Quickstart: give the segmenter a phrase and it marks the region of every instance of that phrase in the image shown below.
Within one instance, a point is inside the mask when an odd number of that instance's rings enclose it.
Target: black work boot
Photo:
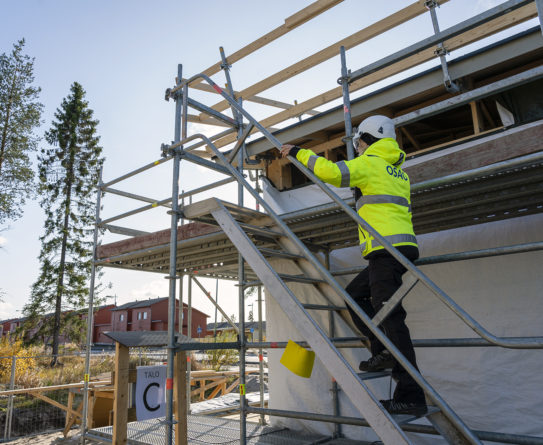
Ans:
[[[380,353],[366,361],[361,361],[359,365],[360,371],[367,372],[371,372],[382,371],[388,369],[392,369],[395,363],[395,361],[391,354],[385,350]]]

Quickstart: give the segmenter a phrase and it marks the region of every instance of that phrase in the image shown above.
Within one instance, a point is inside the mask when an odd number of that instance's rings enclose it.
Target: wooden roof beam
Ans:
[[[388,30],[408,21],[422,14],[427,11],[426,7],[423,0],[418,1],[365,28],[350,36],[339,41],[316,53],[274,74],[239,92],[240,96],[244,98],[255,95],[313,67],[339,54],[340,47],[343,46],[347,49],[352,48],[381,34]],[[211,107],[217,111],[226,110],[229,106],[228,101],[224,100]],[[440,5],[449,0],[439,0]]]
[[[254,96],[244,98],[245,102],[246,101],[252,102],[284,109],[290,109],[297,104],[291,104],[284,102],[266,98],[259,96]],[[189,87],[199,90],[216,94],[219,94],[214,88],[209,85],[204,83],[201,83],[196,85],[193,84]],[[316,110],[306,110],[303,114],[316,115],[320,112]],[[240,93],[237,91],[233,91],[236,98],[240,97]]]
[[[531,3],[469,31],[446,41],[445,46],[448,51],[457,49],[537,16],[537,11],[535,3]],[[350,93],[430,60],[436,58],[433,48],[429,48],[399,62],[397,62],[354,82],[349,85]],[[299,104],[288,110],[283,111],[264,119],[260,123],[265,127],[274,125],[299,115],[307,109],[312,109],[342,97],[342,87],[337,87]],[[216,147],[222,147],[236,139],[231,136],[227,136],[216,141]]]
[[[285,21],[282,25],[278,27],[256,40],[228,56],[228,63],[232,64],[263,47],[324,12],[342,2],[344,0],[318,0],[289,17]],[[209,77],[217,73],[221,70],[222,60],[202,72]],[[190,85],[193,87],[197,84],[202,82],[202,79],[197,79]],[[180,87],[177,87],[172,90],[177,91]]]

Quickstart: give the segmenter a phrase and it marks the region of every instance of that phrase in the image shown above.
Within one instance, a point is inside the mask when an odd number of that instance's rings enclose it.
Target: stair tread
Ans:
[[[280,257],[287,258],[297,259],[301,259],[306,258],[302,255],[300,255],[284,251],[281,251],[269,248],[265,248],[259,247],[259,250],[265,255]]]
[[[281,237],[285,235],[281,232],[280,232],[264,227],[257,226],[245,223],[239,223],[239,224],[246,232],[255,233],[266,236],[270,236],[274,238]]]
[[[357,375],[358,375],[360,379],[365,380],[375,379],[377,378],[388,377],[392,374],[390,370],[387,371],[366,372],[358,372]]]
[[[287,281],[309,284],[325,283],[325,280],[321,279],[313,278],[308,277],[304,275],[296,275],[284,274],[280,273],[279,276],[282,280]],[[247,287],[255,286],[262,284],[260,280],[256,280],[258,281],[246,282],[245,285]]]
[[[426,412],[419,414],[394,414],[393,417],[398,424],[406,424],[418,419],[423,418],[440,411],[438,407],[434,406],[428,406]]]
[[[308,304],[303,304],[303,307],[307,309],[320,310],[327,310],[334,311],[343,310],[347,310],[347,306],[328,305]]]

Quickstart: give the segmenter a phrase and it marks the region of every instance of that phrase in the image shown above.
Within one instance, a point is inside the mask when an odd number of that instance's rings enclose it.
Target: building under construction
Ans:
[[[95,265],[166,274],[170,284],[170,318],[175,319],[175,303],[182,277],[189,276],[189,293],[193,282],[211,297],[198,278],[209,277],[239,282],[239,332],[244,333],[244,288],[259,286],[266,297],[266,342],[241,336],[230,346],[240,351],[240,422],[192,417],[173,394],[180,386],[166,386],[167,416],[151,425],[139,422],[127,426],[120,412],[124,405],[116,400],[115,427],[106,431],[85,430],[87,436],[117,443],[298,443],[471,444],[490,443],[543,444],[541,408],[543,330],[541,293],[543,254],[543,73],[542,0],[509,0],[444,30],[440,29],[436,8],[447,1],[417,1],[239,92],[228,67],[339,4],[342,0],[319,0],[286,19],[282,25],[231,55],[221,50],[221,61],[198,73],[177,72],[175,85],[166,90],[166,99],[175,101],[175,142],[163,146],[158,160],[113,180],[103,180],[98,191]],[[397,140],[408,156],[403,168],[411,182],[413,223],[423,257],[412,264],[356,213],[351,189],[326,186],[296,159],[280,159],[278,148],[287,143],[310,149],[334,162],[353,158],[353,126],[371,114],[382,114],[394,119]],[[360,255],[357,225],[362,226],[407,268],[401,288],[371,320],[344,290],[346,282],[366,266]],[[365,339],[352,324],[347,305],[356,313],[425,392],[429,408],[423,415],[390,415],[380,402],[395,387],[389,373],[358,373],[358,363],[369,356]],[[346,51],[423,14],[432,23],[435,34],[363,67],[348,59]],[[301,103],[289,104],[259,95],[264,91],[331,58],[338,58],[338,86]],[[244,357],[248,349],[267,350],[269,370],[269,404],[250,407],[244,396]],[[158,340],[140,335],[115,337],[123,347],[156,345],[168,347],[168,379],[180,379],[191,370],[174,366],[178,352],[211,348],[171,329]],[[173,165],[171,197],[160,201],[117,189],[117,183],[167,162]],[[419,374],[377,326],[400,301],[405,305],[419,365]],[[161,205],[171,214],[171,229],[143,235],[127,227],[118,226],[116,221]],[[279,362],[289,339],[317,355],[311,377],[306,380],[290,372]],[[194,163],[224,175],[224,179],[184,193],[179,190],[179,163]],[[108,219],[100,218],[101,194],[110,193],[145,202],[144,206]],[[227,202],[214,198],[199,200],[197,194],[235,181],[239,185],[237,202]],[[367,93],[364,89],[434,59],[434,66]],[[249,101],[281,109],[258,121],[243,107]],[[97,247],[98,227],[125,234],[127,239]],[[219,127],[215,136],[188,133],[188,121]],[[190,96],[194,89],[209,92],[221,100],[207,105]],[[246,423],[247,413],[270,416],[270,425]],[[489,43],[488,37],[522,23],[530,25]],[[456,58],[453,52],[484,39],[485,44]],[[257,201],[257,210],[244,206],[244,196]],[[329,105],[340,98],[342,105]]]

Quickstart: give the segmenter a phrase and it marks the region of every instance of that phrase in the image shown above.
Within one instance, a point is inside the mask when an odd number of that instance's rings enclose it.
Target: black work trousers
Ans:
[[[349,294],[371,319],[402,284],[402,276],[406,271],[405,267],[385,250],[379,250],[369,255],[369,265],[353,279],[346,289]],[[380,327],[391,341],[414,367],[418,369],[415,354],[408,327],[405,323],[406,312],[400,302],[381,324]],[[396,402],[408,402],[421,403],[425,400],[423,390],[406,371],[396,363],[393,368],[392,375],[397,383],[393,398]],[[357,328],[370,339],[372,357],[386,349],[376,338],[349,306],[350,314]],[[412,261],[418,258],[418,250],[413,246],[402,246],[399,250]]]

